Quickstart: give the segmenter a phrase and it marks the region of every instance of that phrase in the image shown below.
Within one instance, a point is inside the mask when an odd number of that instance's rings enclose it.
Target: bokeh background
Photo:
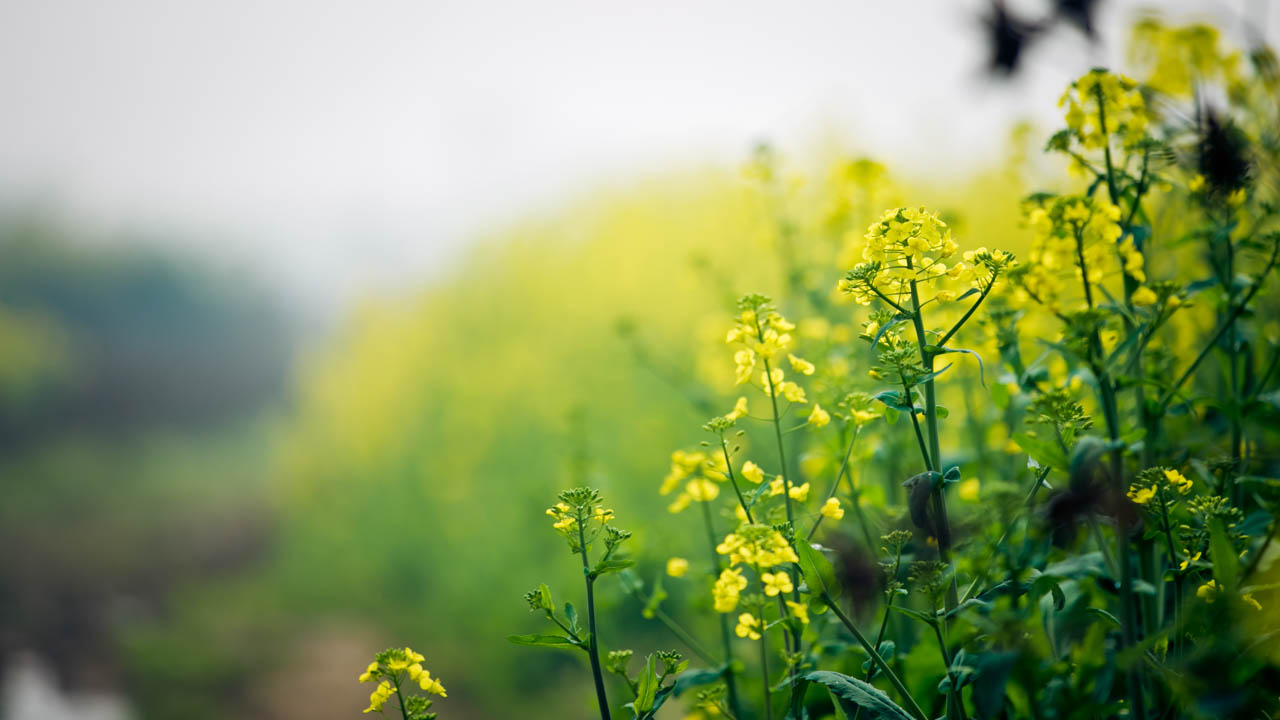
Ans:
[[[577,658],[507,645],[506,634],[530,630],[522,592],[546,579],[565,587],[575,574],[541,512],[557,489],[585,481],[601,487],[621,516],[656,518],[637,534],[642,576],[670,552],[657,488],[671,449],[696,443],[700,423],[724,402],[694,382],[727,373],[713,349],[734,296],[783,288],[769,219],[738,173],[762,140],[783,154],[806,237],[822,237],[833,212],[858,217],[901,201],[940,208],[963,235],[994,246],[1019,246],[1017,199],[1065,177],[1038,154],[1064,84],[1096,64],[1125,69],[1132,22],[1152,11],[1172,21],[1209,20],[1241,48],[1280,34],[1280,10],[1264,0],[1146,5],[1130,2],[474,2],[7,2],[0,6],[0,548],[0,718],[349,718],[365,706],[356,675],[376,649],[409,642],[449,687],[448,718],[576,716],[546,702],[553,692],[589,694]],[[635,648],[664,644],[633,598],[604,591],[602,615]],[[832,207],[831,187],[862,171],[876,174],[878,194],[853,207]]]

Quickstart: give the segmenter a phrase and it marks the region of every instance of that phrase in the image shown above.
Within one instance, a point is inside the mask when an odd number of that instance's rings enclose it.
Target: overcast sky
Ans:
[[[1032,52],[1022,75],[1011,82],[990,84],[981,73],[985,50],[979,1],[797,1],[713,0],[466,2],[178,0],[6,0],[0,7],[0,201],[50,205],[94,229],[153,228],[176,244],[269,274],[291,293],[333,308],[370,289],[403,286],[437,274],[470,238],[534,210],[545,210],[591,187],[682,167],[736,163],[760,137],[797,150],[834,134],[889,161],[919,168],[928,163],[971,165],[1002,144],[1010,122],[1020,117],[1049,118],[1065,81],[1085,68],[1114,58],[1137,2],[1103,2],[1104,45],[1096,48],[1065,26]],[[1181,3],[1231,13],[1241,2]],[[1272,9],[1268,35],[1274,43],[1279,12]]]

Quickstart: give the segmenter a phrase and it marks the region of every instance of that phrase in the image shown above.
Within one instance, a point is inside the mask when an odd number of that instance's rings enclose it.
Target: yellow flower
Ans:
[[[1131,487],[1127,493],[1129,498],[1137,504],[1144,505],[1150,501],[1155,495],[1156,491],[1154,487],[1136,488]]]
[[[1196,595],[1201,599],[1211,604],[1222,587],[1217,585],[1215,580],[1210,580],[1209,582],[1200,586],[1197,590]]]
[[[689,567],[689,561],[681,557],[672,557],[667,561],[666,571],[669,576],[677,578],[683,577],[686,573]]]
[[[383,704],[395,692],[389,681],[383,680],[379,684],[375,690],[370,696],[370,706],[363,711],[364,713],[377,712],[381,712]]]
[[[359,676],[359,682],[363,683],[372,681],[374,678],[374,674],[378,668],[378,662],[374,661],[369,664],[365,672]]]
[[[788,574],[784,570],[777,573],[762,573],[761,580],[764,585],[764,593],[770,597],[792,592],[794,588],[792,581]]]
[[[966,501],[975,501],[979,498],[980,482],[978,478],[968,478],[960,483],[957,491],[960,498]]]
[[[779,390],[784,397],[789,401],[795,403],[807,403],[805,392],[802,387],[795,383],[790,381],[786,381],[781,384]]]
[[[692,499],[688,492],[681,492],[668,507],[668,511],[673,514],[678,514],[688,507]]]
[[[809,376],[814,374],[815,370],[815,366],[808,361],[793,354],[789,354],[788,359],[793,370],[803,375]]]
[[[770,392],[771,387],[779,390],[783,382],[785,375],[784,371],[780,368],[774,367],[769,373],[761,372],[760,377],[760,382],[762,387],[766,393]]]
[[[1261,611],[1262,607],[1260,603],[1253,597],[1252,593],[1246,593],[1241,596],[1242,601],[1248,604],[1253,606],[1256,610]]]
[[[1194,555],[1182,561],[1179,567],[1180,570],[1185,571],[1191,563],[1196,562],[1201,558],[1202,554],[1201,552],[1196,552]]]
[[[747,638],[754,640],[760,639],[761,635],[758,629],[761,625],[761,621],[750,613],[742,613],[738,619],[738,623],[735,629],[736,636]]]
[[[1163,470],[1163,475],[1169,483],[1179,494],[1186,495],[1192,488],[1192,482],[1177,470],[1171,469]]]
[[[822,428],[830,423],[830,414],[819,406],[816,402],[808,418],[807,422],[815,428]]]
[[[1141,307],[1151,306],[1157,303],[1159,299],[1155,292],[1145,286],[1141,286],[1131,294],[1131,301],[1133,305]]]
[[[742,384],[748,381],[755,366],[756,358],[755,353],[749,349],[740,349],[735,353],[734,358],[736,366],[735,375],[736,384]]]
[[[790,495],[791,499],[801,502],[806,501],[810,491],[810,484],[807,482],[799,486],[792,485],[790,489]]]
[[[732,568],[727,568],[721,572],[713,588],[714,609],[718,612],[723,613],[732,612],[737,606],[740,593],[747,585],[747,581],[739,572]]]
[[[748,411],[748,402],[746,396],[740,396],[737,400],[732,411],[724,416],[730,420],[736,420],[747,415]]]
[[[841,519],[844,515],[844,511],[838,499],[834,497],[829,497],[820,510],[820,515],[836,520]]]
[[[1230,207],[1237,208],[1243,205],[1246,199],[1246,194],[1244,188],[1238,188],[1230,193],[1227,199],[1227,202]]]
[[[809,624],[808,608],[807,604],[788,600],[786,604],[791,610],[793,615],[800,620],[802,624]]]
[[[749,481],[757,485],[763,481],[764,477],[764,472],[759,466],[752,461],[747,460],[742,466],[741,471],[741,475]]]
[[[693,478],[686,486],[686,490],[688,495],[691,500],[699,502],[709,502],[716,499],[720,492],[720,487],[713,482],[705,478]]]
[[[1197,174],[1188,182],[1188,189],[1192,192],[1200,192],[1204,187],[1206,183],[1206,179],[1203,175]]]

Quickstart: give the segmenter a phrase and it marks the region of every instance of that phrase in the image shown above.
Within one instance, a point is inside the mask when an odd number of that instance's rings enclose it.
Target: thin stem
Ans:
[[[941,457],[937,410],[935,379],[931,377],[925,381],[925,418],[929,433],[929,454],[934,466],[927,468],[941,473]],[[942,561],[950,564],[950,530],[943,487],[935,487],[932,493],[932,502],[935,519],[939,554]],[[913,308],[912,318],[924,370],[931,375],[933,371],[934,353],[927,349],[927,338],[921,312],[917,282],[913,278],[909,284]],[[952,573],[946,596],[946,610],[951,611],[958,603],[958,590],[954,571]],[[911,260],[907,258],[907,267],[911,268]]]
[[[402,720],[409,720],[408,713],[401,690],[400,684],[399,673],[396,673],[392,678],[400,711],[402,715]]]
[[[767,634],[762,631],[759,643],[759,648],[764,699],[764,715],[766,720],[771,720],[772,716],[770,681],[768,670],[768,659]],[[763,613],[760,622],[763,624]]]
[[[944,347],[949,339],[965,324],[986,298],[994,286],[996,277],[994,272],[991,281],[981,292],[978,298],[960,319],[942,337],[937,344],[938,347]]]
[[[950,690],[948,694],[948,715],[955,715],[962,720],[966,717],[956,679],[952,671],[952,657],[942,633],[941,625],[935,622],[932,626],[937,640],[948,678],[951,682]]]
[[[1240,302],[1234,305],[1215,331],[1201,351],[1186,370],[1168,389],[1157,404],[1157,414],[1163,414],[1183,383],[1185,383],[1216,345],[1218,341],[1232,325],[1237,317],[1244,312],[1248,304],[1261,288],[1267,274],[1271,271],[1280,255],[1280,243],[1277,243],[1263,271],[1258,274],[1258,279]]]
[[[586,587],[586,595],[588,616],[589,636],[588,649],[599,707],[602,720],[611,720],[610,711],[606,694],[598,651],[597,629],[594,602],[594,578],[590,570],[587,555],[587,547],[585,539],[584,525],[587,519],[583,517],[578,517],[579,551],[581,556]]]
[[[741,707],[739,701],[733,669],[733,660],[731,639],[727,615],[718,612],[721,633],[722,649],[724,657],[724,675],[729,703],[734,716],[741,716]],[[711,563],[711,573],[713,578],[717,578],[721,570],[719,555],[716,549],[718,544],[710,512],[709,503],[700,502],[705,527],[708,539]]]
[[[841,464],[826,499],[830,499],[836,495],[840,482],[844,475],[847,468],[851,453],[856,443],[860,430],[860,426],[855,425],[853,435],[848,445]],[[820,512],[817,518],[806,537],[806,541],[812,539],[825,517]]]
[[[762,358],[768,385],[773,414],[773,423],[778,451],[781,474],[784,480],[784,498],[787,522],[793,522],[792,501],[790,495],[791,482],[789,470],[787,466],[780,422],[781,418],[776,399],[777,390],[773,378],[768,358]]]
[[[747,518],[748,522],[754,522],[751,512],[744,498],[736,481],[736,477],[733,471],[731,462],[726,443],[723,436],[720,436],[723,456],[726,464],[727,474],[739,502]]]
[[[862,646],[869,655],[874,665],[879,667],[907,705],[907,710],[919,720],[930,720],[915,700],[899,677],[878,652],[877,648],[872,646],[846,615],[842,612],[838,606],[827,594],[823,593],[821,599]]]

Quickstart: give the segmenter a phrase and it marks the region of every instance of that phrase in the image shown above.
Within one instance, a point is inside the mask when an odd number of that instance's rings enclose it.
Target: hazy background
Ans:
[[[527,672],[529,652],[501,640],[528,620],[519,593],[543,579],[572,578],[539,511],[557,488],[585,474],[636,514],[658,505],[653,492],[671,449],[689,443],[704,415],[638,363],[613,328],[630,317],[673,367],[699,367],[693,338],[714,327],[725,297],[689,259],[730,256],[757,228],[732,171],[765,138],[807,168],[837,155],[873,155],[915,186],[909,199],[955,210],[960,228],[1011,231],[1020,184],[997,172],[1015,151],[1035,152],[1044,133],[1011,142],[1015,122],[1055,128],[1062,86],[1092,65],[1122,64],[1129,25],[1145,2],[1089,2],[1095,36],[1060,18],[1028,47],[1013,72],[992,71],[988,2],[678,2],[624,3],[8,2],[0,4],[0,497],[0,713],[15,718],[352,718],[364,705],[355,677],[375,649],[411,642],[451,689],[447,717],[493,717],[523,701],[528,717],[564,715],[535,704],[549,689],[582,682],[573,658],[553,656]],[[1213,18],[1237,45],[1280,32],[1280,10],[1262,1],[1165,4],[1171,19]],[[622,598],[604,598],[624,637],[642,638],[646,627]],[[746,261],[733,290],[769,289],[777,274]],[[1053,2],[1009,3],[1027,18],[1052,18]],[[639,537],[643,552],[662,557],[662,539]]]

